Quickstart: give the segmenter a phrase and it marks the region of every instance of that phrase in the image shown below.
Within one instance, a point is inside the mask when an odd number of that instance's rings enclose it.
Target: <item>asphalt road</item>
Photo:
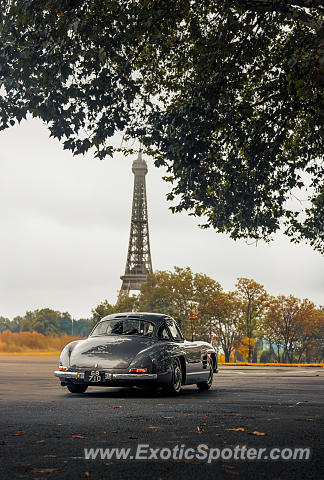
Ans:
[[[57,365],[57,357],[8,357],[0,357],[0,447],[1,451],[0,480],[31,479],[158,479],[222,479],[249,478],[279,480],[322,479],[324,470],[324,368],[290,368],[220,367],[220,372],[215,377],[213,388],[207,392],[200,392],[194,387],[185,387],[179,397],[173,398],[159,393],[136,389],[109,388],[90,388],[84,395],[69,394],[52,375]],[[269,448],[280,447],[308,447],[312,449],[312,458],[307,461],[216,460],[207,465],[206,460],[189,459],[161,460],[127,460],[107,459],[85,460],[83,448],[131,448],[134,452],[139,444],[147,444],[152,448],[173,448],[177,445],[194,448],[202,444],[211,449],[240,446]]]

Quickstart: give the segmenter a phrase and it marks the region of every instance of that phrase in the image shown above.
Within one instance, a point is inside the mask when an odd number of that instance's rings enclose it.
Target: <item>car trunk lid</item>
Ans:
[[[154,339],[140,336],[115,336],[106,336],[90,337],[77,345],[73,350],[71,354],[70,363],[72,367],[86,368],[119,369],[123,369],[127,368],[137,355],[142,351],[149,347],[154,343]]]

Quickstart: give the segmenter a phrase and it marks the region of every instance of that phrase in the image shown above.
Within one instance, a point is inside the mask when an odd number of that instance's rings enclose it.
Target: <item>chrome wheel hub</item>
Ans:
[[[174,370],[174,389],[177,391],[179,391],[181,387],[182,377],[181,369],[180,369],[179,365],[177,365]]]

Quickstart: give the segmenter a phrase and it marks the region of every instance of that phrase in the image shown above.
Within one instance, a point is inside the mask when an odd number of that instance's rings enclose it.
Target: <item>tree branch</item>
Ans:
[[[250,10],[258,12],[277,12],[283,15],[287,18],[295,21],[316,30],[323,28],[323,22],[315,18],[304,10],[297,7],[308,8],[315,8],[322,12],[323,3],[322,0],[234,0],[234,3],[245,10]]]
[[[270,11],[276,10],[278,8],[291,8],[295,6],[306,8],[314,8],[323,7],[323,0],[233,0],[242,7],[249,8],[249,9],[262,8],[266,9]]]

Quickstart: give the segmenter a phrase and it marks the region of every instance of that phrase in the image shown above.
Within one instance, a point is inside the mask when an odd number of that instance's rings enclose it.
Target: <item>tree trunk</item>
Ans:
[[[230,354],[228,349],[224,349],[225,361],[227,364],[230,360]]]
[[[249,337],[248,350],[248,363],[251,363],[252,361],[252,350],[251,339],[249,335],[248,339]]]

